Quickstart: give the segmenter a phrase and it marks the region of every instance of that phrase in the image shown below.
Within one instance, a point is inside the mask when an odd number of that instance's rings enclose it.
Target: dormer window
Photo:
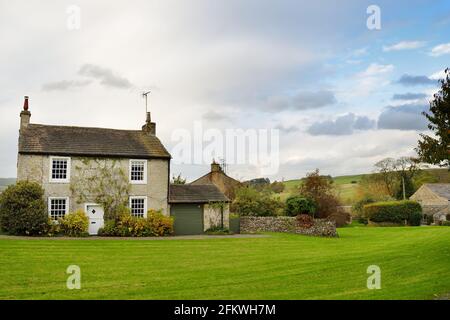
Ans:
[[[135,184],[146,184],[147,182],[147,160],[130,160],[130,173],[129,177],[130,179],[130,183]]]
[[[66,183],[70,182],[70,158],[68,157],[50,157],[50,182],[53,182]]]

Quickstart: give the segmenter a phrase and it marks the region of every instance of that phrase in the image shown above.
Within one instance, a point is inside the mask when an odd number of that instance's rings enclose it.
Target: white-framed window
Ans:
[[[70,182],[70,171],[71,161],[70,157],[52,157],[54,156],[50,157],[50,168],[49,177],[50,177],[49,181],[51,182],[55,182],[66,183]]]
[[[132,216],[141,217],[146,217],[147,215],[147,197],[145,196],[131,196],[129,201],[131,202],[129,203],[131,214]]]
[[[62,218],[68,213],[69,209],[69,198],[67,197],[49,197],[48,200],[48,212],[51,219],[56,221],[60,218]]]
[[[147,160],[130,160],[129,171],[129,175],[130,183],[135,184],[146,184],[147,182]]]

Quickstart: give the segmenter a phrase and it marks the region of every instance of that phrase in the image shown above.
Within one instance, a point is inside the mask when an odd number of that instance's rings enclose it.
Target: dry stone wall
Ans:
[[[335,222],[323,219],[314,219],[314,225],[308,228],[298,226],[296,218],[283,216],[277,217],[255,217],[247,216],[240,218],[240,232],[243,233],[272,232],[279,232],[294,233],[313,236],[334,237],[338,237]]]

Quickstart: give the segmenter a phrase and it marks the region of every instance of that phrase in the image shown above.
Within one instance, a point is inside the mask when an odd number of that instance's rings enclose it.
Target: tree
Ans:
[[[418,143],[416,150],[421,160],[427,163],[442,166],[447,166],[450,168],[449,146],[450,142],[450,71],[449,67],[445,71],[445,79],[441,80],[441,89],[434,95],[434,99],[430,103],[430,107],[429,112],[422,112],[429,122],[427,127],[433,132],[433,136],[422,134],[420,134],[421,138]]]
[[[383,182],[386,189],[389,194],[394,195],[395,185],[397,181],[394,171],[396,160],[392,158],[386,158],[382,160],[377,162],[374,166],[376,171],[379,175],[380,180]]]
[[[276,198],[272,197],[270,192],[260,192],[256,189],[252,187],[248,186],[244,186],[236,189],[236,196],[232,203],[231,207],[231,211],[240,215],[247,216],[275,216],[280,214],[283,208],[283,203]]]
[[[401,157],[395,161],[393,169],[397,176],[399,181],[399,185],[396,192],[395,196],[397,199],[401,199],[405,200],[411,196],[416,190],[413,181],[414,176],[421,170],[420,163],[417,158],[409,157]]]
[[[400,199],[405,199],[412,195],[415,191],[413,180],[414,176],[421,170],[420,162],[417,158],[409,157],[401,157],[397,159],[387,158],[380,161],[375,164],[376,174],[371,176],[368,180],[372,183],[381,183],[387,191],[390,196]]]
[[[290,196],[286,201],[286,207],[285,211],[288,216],[296,216],[301,214],[305,214],[313,216],[316,211],[316,204],[310,199],[305,197],[299,196]]]
[[[172,178],[172,182],[173,184],[182,185],[186,184],[186,179],[181,176],[181,172],[180,174],[177,175],[179,176],[173,176]]]
[[[318,168],[313,172],[308,174],[299,188],[299,192],[300,194],[313,200],[317,206],[317,210],[314,216],[320,218],[325,218],[329,216],[334,213],[338,212],[341,204],[336,196],[332,180],[326,177],[320,175]]]

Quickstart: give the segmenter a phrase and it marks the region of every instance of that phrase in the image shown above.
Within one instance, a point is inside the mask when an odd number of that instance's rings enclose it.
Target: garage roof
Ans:
[[[169,202],[172,203],[198,203],[221,202],[228,202],[230,201],[216,186],[211,184],[207,185],[192,185],[189,184],[185,185],[170,185]]]

